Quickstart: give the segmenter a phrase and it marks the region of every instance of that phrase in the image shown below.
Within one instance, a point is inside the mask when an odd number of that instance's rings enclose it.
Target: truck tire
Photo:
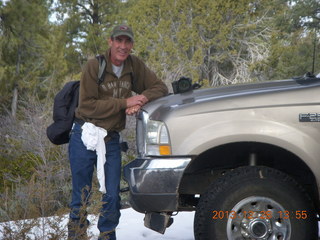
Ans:
[[[310,198],[300,185],[294,180],[286,174],[275,169],[257,166],[249,166],[247,167],[242,167],[229,171],[210,186],[207,192],[202,195],[196,209],[194,224],[194,232],[196,240],[233,240],[252,239],[271,240],[314,240],[318,239],[318,231],[317,214]]]

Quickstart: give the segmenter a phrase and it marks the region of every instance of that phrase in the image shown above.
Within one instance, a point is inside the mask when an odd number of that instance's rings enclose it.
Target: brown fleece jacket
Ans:
[[[125,127],[125,120],[126,116],[125,111],[127,107],[126,102],[126,98],[132,97],[132,91],[138,94],[142,94],[147,97],[148,100],[151,101],[168,94],[168,90],[166,86],[138,57],[131,55],[125,60],[123,69],[120,79],[113,73],[111,61],[109,57],[110,50],[104,55],[107,60],[107,67],[104,82],[98,86],[97,81],[99,66],[97,58],[90,59],[84,67],[80,83],[80,88],[79,105],[75,112],[76,117],[85,121],[90,122],[109,131],[122,131]]]

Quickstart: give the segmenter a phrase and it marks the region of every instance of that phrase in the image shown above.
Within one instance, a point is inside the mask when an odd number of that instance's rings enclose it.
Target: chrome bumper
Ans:
[[[145,212],[169,212],[176,211],[178,207],[178,191],[180,182],[184,171],[191,160],[191,158],[185,157],[179,157],[175,158],[156,158],[136,159],[128,164],[124,168],[124,179],[128,182],[130,191],[130,201],[131,205],[136,211],[144,213]]]

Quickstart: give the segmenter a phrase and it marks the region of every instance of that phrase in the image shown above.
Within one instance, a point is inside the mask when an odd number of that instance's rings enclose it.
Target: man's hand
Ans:
[[[137,95],[126,99],[127,101],[127,108],[129,108],[133,107],[137,105],[141,107],[142,106],[148,102],[148,99],[143,95]]]
[[[136,114],[141,108],[142,107],[138,105],[134,105],[136,106],[133,106],[129,108],[126,109],[126,114],[131,116],[132,115]]]

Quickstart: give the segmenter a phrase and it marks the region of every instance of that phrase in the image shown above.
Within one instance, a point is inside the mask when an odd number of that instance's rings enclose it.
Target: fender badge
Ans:
[[[320,122],[320,113],[300,113],[299,116],[299,122]]]

